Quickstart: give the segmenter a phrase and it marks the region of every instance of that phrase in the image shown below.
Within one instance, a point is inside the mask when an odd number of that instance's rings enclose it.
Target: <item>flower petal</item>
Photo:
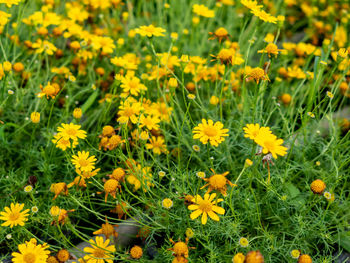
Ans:
[[[195,211],[190,214],[190,218],[193,220],[200,216],[202,213],[202,211],[198,209],[198,210]]]
[[[216,221],[219,221],[219,217],[217,216],[218,215],[213,212],[214,211],[209,211],[208,214],[210,218]]]
[[[204,211],[201,219],[201,221],[203,225],[207,223],[207,213],[205,212]]]
[[[219,214],[224,214],[225,213],[225,209],[221,207],[213,205],[212,208],[213,211]]]
[[[189,205],[188,208],[190,210],[195,210],[199,208],[199,205]]]

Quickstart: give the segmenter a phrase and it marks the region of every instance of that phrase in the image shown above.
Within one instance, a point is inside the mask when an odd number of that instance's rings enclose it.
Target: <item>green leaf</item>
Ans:
[[[340,246],[348,252],[350,252],[350,231],[348,232],[344,232],[339,235],[339,240]]]
[[[97,90],[95,91],[91,94],[87,100],[82,106],[81,108],[83,113],[85,113],[91,106],[94,102],[98,95],[99,91]]]

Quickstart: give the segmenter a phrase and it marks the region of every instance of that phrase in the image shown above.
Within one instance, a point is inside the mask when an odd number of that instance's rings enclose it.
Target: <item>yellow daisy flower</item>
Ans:
[[[77,140],[79,139],[77,138],[84,139],[86,138],[86,131],[82,130],[80,130],[81,126],[82,125],[77,125],[72,123],[66,124],[62,123],[61,126],[63,127],[58,127],[57,130],[59,132],[58,134],[65,140],[70,140],[68,139]]]
[[[271,134],[265,135],[267,134],[259,134],[259,136],[255,139],[256,143],[260,145],[263,149],[262,150],[263,154],[271,153],[274,158],[277,159],[277,155],[283,156],[287,154],[287,148],[283,146],[282,147],[283,139],[278,139],[275,135]]]
[[[84,248],[84,252],[88,253],[86,254],[88,255],[84,256],[84,260],[88,263],[102,263],[106,262],[109,263],[113,263],[113,257],[112,252],[113,254],[116,250],[114,245],[109,245],[110,241],[109,239],[105,240],[105,242],[103,236],[98,236],[94,239],[90,239],[89,242],[90,243],[92,247],[88,247]]]
[[[192,200],[193,204],[188,206],[189,211],[190,210],[196,210],[190,214],[190,218],[193,220],[202,215],[201,221],[203,225],[207,223],[207,216],[209,215],[210,218],[216,221],[219,221],[219,217],[216,213],[223,215],[225,212],[224,208],[217,206],[216,204],[224,200],[222,199],[218,199],[214,201],[215,197],[216,197],[216,193],[212,193],[211,195],[207,194],[204,195],[204,200],[200,195],[196,195]]]
[[[77,155],[73,155],[71,160],[73,164],[74,164],[76,169],[78,169],[83,172],[88,172],[92,171],[95,167],[95,163],[96,159],[94,155],[93,155],[89,157],[89,152],[82,151],[82,152],[79,151]]]
[[[46,261],[50,252],[48,249],[47,251],[48,245],[44,244],[42,246],[41,244],[37,245],[37,243],[35,239],[31,239],[33,240],[27,241],[23,244],[18,245],[18,248],[19,252],[13,252],[12,255],[13,257],[12,262],[15,263],[46,263]]]
[[[3,212],[0,212],[0,220],[7,221],[3,223],[2,222],[2,226],[10,226],[10,228],[17,225],[24,226],[24,222],[28,220],[27,218],[28,216],[29,209],[22,211],[24,204],[15,203],[11,203],[10,207],[5,207]]]
[[[146,26],[140,26],[140,27],[136,29],[136,33],[141,35],[142,36],[152,37],[155,36],[164,36],[164,34],[162,33],[166,32],[166,30],[160,27],[156,27],[151,24],[152,25]]]
[[[214,124],[212,120],[210,118],[208,121],[204,119],[202,119],[202,123],[195,127],[192,132],[194,133],[193,138],[196,139],[200,139],[200,140],[203,144],[207,144],[209,140],[211,145],[216,146],[217,146],[226,139],[223,138],[229,135],[226,133],[230,130],[226,129],[223,129],[223,124],[219,121]]]

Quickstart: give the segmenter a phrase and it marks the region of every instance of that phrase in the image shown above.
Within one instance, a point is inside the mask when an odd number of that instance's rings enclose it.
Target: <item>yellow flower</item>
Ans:
[[[311,189],[314,194],[319,194],[319,195],[323,193],[326,188],[326,184],[321,180],[319,179],[317,179],[313,181],[310,186]]]
[[[123,88],[123,92],[127,95],[126,96],[130,94],[134,96],[138,96],[140,92],[148,90],[147,89],[147,87],[141,83],[140,84],[140,79],[134,76],[126,75],[126,76],[121,78],[121,88]]]
[[[261,127],[261,130],[259,124],[247,124],[246,127],[243,128],[244,132],[245,132],[244,137],[249,138],[254,141],[259,134],[260,130],[264,132],[267,132],[272,133],[268,127]],[[264,128],[266,129],[263,129]]]
[[[33,186],[32,185],[28,185],[24,187],[24,191],[28,193],[32,191],[33,190]]]
[[[119,189],[120,191],[121,186],[117,180],[115,179],[108,179],[104,184],[105,198],[105,202],[107,202],[107,198],[109,194],[113,197],[116,198],[116,193]]]
[[[277,155],[283,156],[287,154],[287,148],[281,145],[283,143],[283,139],[278,139],[275,135],[271,134],[264,133],[259,133],[259,134],[255,140],[256,143],[260,145],[263,149],[262,150],[263,154],[271,153],[274,158],[277,159]]]
[[[315,117],[314,113],[310,112],[309,112],[306,114],[312,118],[316,118]]]
[[[12,66],[11,62],[7,61],[6,60],[3,64],[3,67],[4,71],[8,72],[12,70]]]
[[[138,115],[139,115],[142,108],[141,104],[139,102],[135,102],[135,103],[128,101],[126,101],[119,106],[118,116],[117,120],[119,123],[126,124],[130,121],[135,124],[138,122]]]
[[[219,190],[222,195],[226,196],[227,184],[228,184],[232,187],[237,185],[231,183],[226,177],[226,174],[227,176],[229,172],[226,172],[222,174],[216,174],[214,170],[212,169],[211,169],[214,174],[211,177],[207,178],[201,178],[205,181],[208,182],[207,184],[200,188],[202,189],[208,186],[209,186],[208,189],[207,193],[209,193],[213,190]]]
[[[37,39],[36,43],[33,43],[32,46],[33,49],[36,49],[36,53],[40,53],[39,54],[44,52],[48,55],[53,55],[53,53],[57,51],[57,49],[53,44],[46,40],[42,41],[41,39]]]
[[[208,121],[204,119],[202,119],[202,123],[201,123],[193,129],[193,139],[200,139],[200,140],[203,144],[207,144],[209,140],[211,145],[216,146],[217,146],[226,139],[223,138],[228,136],[227,132],[230,130],[226,129],[223,129],[223,124],[219,121],[214,124],[212,120],[210,118]]]
[[[0,0],[0,4],[2,3],[7,5],[7,7],[11,8],[13,4],[14,5],[18,5],[22,0]]]
[[[262,5],[258,5],[258,2],[254,0],[241,0],[240,2],[246,7],[252,10],[255,9],[259,9],[263,6]]]
[[[220,101],[218,97],[214,96],[211,96],[210,100],[210,104],[215,105],[217,105],[219,102]]]
[[[200,152],[200,147],[197,145],[193,145],[192,148],[195,152]]]
[[[56,144],[56,147],[62,149],[64,151],[68,148],[74,148],[78,145],[78,141],[76,140],[71,140],[73,141],[63,139],[63,138],[60,133],[58,134],[56,134],[52,140],[53,143]]]
[[[274,40],[275,36],[273,34],[269,33],[268,32],[264,39],[264,41],[268,43],[272,43]]]
[[[86,132],[87,131],[81,130],[80,131],[81,125],[77,125],[72,123],[66,124],[62,123],[61,126],[63,127],[58,127],[57,130],[60,133],[58,133],[64,140],[68,140],[71,139],[74,141],[78,140],[78,138],[83,139],[87,138],[86,137]]]
[[[50,96],[53,100],[57,94],[60,90],[60,88],[58,84],[56,83],[51,84],[49,81],[48,83],[44,88],[41,84],[40,86],[41,92],[40,92],[36,95],[40,98],[41,98],[45,96],[48,100]]]
[[[59,223],[63,225],[67,220],[68,218],[68,213],[76,211],[74,209],[70,210],[68,210],[62,209],[57,206],[52,206],[50,210],[50,215],[55,218],[51,224],[51,225]],[[57,223],[56,221],[57,218]]]
[[[344,48],[340,48],[337,53],[340,57],[345,58],[348,56],[349,52],[348,50]]]
[[[46,263],[46,261],[50,252],[51,251],[47,250],[48,246],[46,243],[42,245],[41,244],[37,245],[37,243],[35,239],[31,239],[33,240],[27,241],[23,244],[18,245],[18,248],[19,252],[13,252],[12,255],[13,257],[12,262],[15,263]]]
[[[238,253],[233,257],[232,262],[235,263],[244,263],[245,258],[244,254],[240,253]]]
[[[130,249],[130,256],[134,259],[138,259],[142,257],[143,253],[143,251],[141,247],[136,245],[134,246]]]
[[[239,240],[239,245],[244,248],[248,246],[249,246],[249,242],[247,238],[243,237],[242,236]]]
[[[187,228],[185,233],[187,238],[192,238],[194,236],[194,232],[191,228]]]
[[[216,213],[223,215],[225,212],[224,208],[217,206],[216,204],[223,201],[223,199],[218,199],[214,201],[215,196],[217,194],[213,193],[211,195],[207,194],[204,195],[204,200],[200,195],[196,195],[192,200],[193,204],[188,206],[189,211],[190,210],[196,210],[190,214],[190,218],[193,220],[202,215],[201,221],[203,225],[207,223],[207,216],[209,215],[210,218],[216,221],[219,221],[219,217]]]
[[[149,115],[150,116],[145,116],[143,113],[140,118],[140,124],[139,126],[140,128],[145,127],[149,130],[151,131],[153,128],[153,130],[157,130],[159,129],[159,125],[157,124],[161,121],[160,120],[157,116],[153,116]]]
[[[103,226],[98,230],[92,233],[95,235],[100,235],[102,234],[107,238],[115,237],[116,238],[118,237],[118,233],[115,229],[115,227],[118,227],[118,225],[110,225],[108,221],[106,216],[106,223],[101,225]]]
[[[140,181],[137,177],[133,175],[129,175],[127,178],[127,181],[128,183],[133,185],[134,187],[133,191],[137,191],[141,186],[141,182]]]
[[[252,251],[248,252],[245,259],[245,263],[264,263],[264,258],[262,254],[261,254],[259,250],[255,251]]]
[[[253,161],[249,159],[246,159],[245,162],[245,167],[248,167],[253,165]]]
[[[268,76],[262,68],[257,67],[248,71],[247,74],[248,79],[254,79],[258,84],[260,80],[269,80]]]
[[[70,256],[69,252],[65,249],[62,249],[58,251],[56,256],[59,261],[61,262],[65,262],[69,260]]]
[[[27,218],[28,216],[29,209],[22,211],[24,204],[15,203],[11,203],[10,207],[6,207],[4,208],[5,212],[0,212],[0,220],[7,221],[3,223],[2,222],[2,226],[10,226],[10,228],[17,225],[24,226],[24,222],[28,220]]]
[[[292,253],[290,253],[292,258],[297,259],[298,259],[301,253],[300,254],[300,250],[295,249],[290,252]]]
[[[298,263],[312,263],[312,259],[309,255],[305,254],[301,254],[303,255],[300,255],[298,259]]]
[[[95,36],[91,38],[91,45],[94,50],[97,50],[102,49],[102,52],[106,54],[114,53],[113,52],[114,48],[116,47],[112,38],[108,37],[99,36]]]
[[[30,116],[32,122],[35,123],[39,123],[40,121],[40,113],[38,112],[32,112]]]
[[[5,12],[1,11],[0,12],[0,31],[1,33],[1,28],[7,24],[9,20],[9,19],[11,16],[12,15]]]
[[[82,116],[82,109],[80,108],[75,108],[73,111],[73,117],[77,119],[80,119]]]
[[[196,15],[205,17],[210,18],[214,17],[215,16],[215,12],[204,5],[194,4],[193,7],[193,11]]]
[[[328,91],[327,92],[327,96],[331,99],[333,99],[334,95],[332,92]]]
[[[281,49],[278,49],[277,45],[276,45],[273,43],[269,43],[263,50],[259,50],[258,53],[267,53],[270,58],[271,54],[274,55],[275,55],[276,58],[278,54],[278,53],[285,50]]]
[[[150,143],[147,143],[146,146],[147,149],[152,149],[154,153],[159,155],[162,153],[166,153],[168,152],[166,147],[164,138],[161,136],[157,136],[159,137],[151,136],[153,137],[149,139]]]
[[[176,88],[178,85],[177,79],[175,78],[170,78],[168,82],[169,87]]]
[[[268,13],[263,10],[255,9],[251,10],[251,12],[261,20],[263,20],[265,22],[272,23],[276,24],[277,22],[277,18]]]
[[[197,97],[193,94],[188,94],[187,97],[189,99],[193,100]]]
[[[171,199],[167,198],[165,198],[164,200],[163,198],[162,205],[163,207],[167,209],[170,209],[173,205],[173,201]]]
[[[96,159],[94,155],[93,155],[89,157],[89,152],[82,151],[79,151],[77,155],[73,155],[71,160],[73,164],[74,164],[76,169],[78,169],[83,172],[88,172],[92,171],[95,167],[95,163]]]
[[[58,196],[58,195],[62,193],[62,194],[67,195],[68,195],[68,189],[66,183],[62,182],[58,183],[55,183],[51,185],[50,190],[50,191],[54,193],[55,195],[53,199],[54,201]]]
[[[84,260],[88,263],[102,263],[106,262],[109,263],[113,263],[113,255],[112,255],[116,250],[114,245],[109,245],[110,241],[110,239],[105,240],[105,242],[103,236],[98,236],[94,239],[90,239],[89,242],[90,243],[92,247],[88,247],[84,248],[84,252],[88,254],[84,256]]]
[[[152,37],[154,36],[158,37],[159,36],[164,36],[164,34],[162,33],[166,32],[166,30],[160,27],[154,27],[152,24],[148,26],[140,26],[140,27],[136,29],[136,33],[141,35],[142,36]]]
[[[221,27],[217,29],[216,29],[214,33],[213,32],[209,32],[209,36],[210,35],[212,36],[208,39],[211,40],[212,40],[216,38],[217,38],[220,44],[223,39],[227,40],[229,35],[226,29],[222,27]]]

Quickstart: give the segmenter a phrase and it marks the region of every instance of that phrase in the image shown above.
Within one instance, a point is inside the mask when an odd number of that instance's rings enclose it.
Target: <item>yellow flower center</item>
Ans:
[[[203,200],[199,205],[199,209],[204,212],[207,212],[212,211],[212,203],[208,200]]]
[[[188,249],[187,245],[183,242],[177,242],[176,244],[175,242],[174,249],[174,253],[177,255],[183,255],[187,253]]]
[[[82,167],[88,166],[89,164],[89,162],[88,161],[84,159],[80,159],[79,161],[79,165]]]
[[[132,90],[138,90],[138,85],[139,83],[135,80],[131,80],[128,84],[129,89]]]
[[[267,45],[266,50],[268,53],[277,54],[278,54],[278,48],[275,44],[271,43]]]
[[[128,108],[124,110],[124,114],[122,115],[129,117],[133,115],[134,113],[133,109],[132,108]]]
[[[275,146],[274,141],[268,140],[267,139],[264,143],[265,148],[267,148],[269,152],[272,152],[274,150]]]
[[[100,248],[96,248],[93,254],[94,257],[97,258],[104,258],[105,256],[105,252],[104,250]]]
[[[77,132],[75,129],[71,128],[69,129],[67,129],[66,132],[68,135],[74,136],[78,133]]]
[[[36,260],[36,258],[34,254],[32,253],[26,253],[23,257],[24,262],[27,263],[34,263]]]
[[[231,54],[230,50],[226,49],[223,49],[219,52],[218,57],[223,60],[228,60],[232,57]]]
[[[43,89],[43,92],[48,95],[56,94],[55,93],[55,88],[53,86],[49,85],[47,86]]]
[[[119,184],[117,180],[113,179],[110,179],[106,181],[104,185],[104,189],[107,193],[112,192],[114,192],[118,186],[118,184]]]
[[[216,36],[221,37],[227,36],[228,33],[226,29],[222,28],[220,28],[216,30],[215,33]]]
[[[148,118],[146,118],[143,120],[143,124],[146,126],[152,126],[153,124],[153,123],[152,119]]]
[[[256,68],[252,70],[250,74],[251,77],[255,79],[262,79],[265,74],[264,70],[260,68]]]
[[[9,214],[9,221],[15,221],[19,218],[20,214],[17,212],[13,212]]]
[[[208,136],[209,137],[215,137],[217,134],[217,130],[215,128],[211,127],[206,127],[204,130],[204,134]]]
[[[210,185],[216,189],[219,189],[223,188],[226,184],[226,178],[221,174],[216,174],[212,176],[211,176],[209,180]]]
[[[107,237],[111,236],[115,231],[113,226],[111,224],[107,223],[106,224],[102,224],[102,230],[103,234]]]

